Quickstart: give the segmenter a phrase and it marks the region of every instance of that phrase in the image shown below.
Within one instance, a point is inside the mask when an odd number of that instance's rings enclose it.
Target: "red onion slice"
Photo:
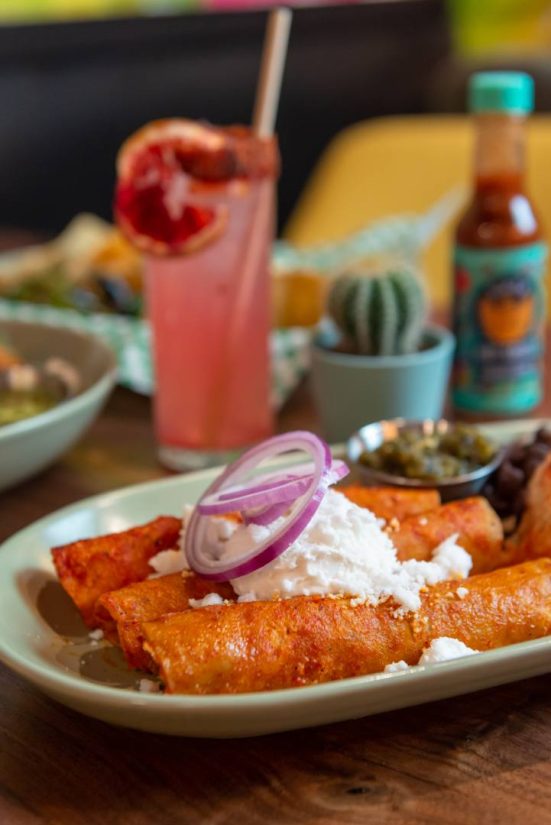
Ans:
[[[243,513],[244,523],[247,524],[256,524],[265,526],[270,524],[290,509],[292,501],[288,500],[285,500],[266,508]]]
[[[311,463],[299,465],[295,471],[276,471],[260,475],[241,485],[235,485],[205,496],[198,505],[199,512],[203,515],[221,515],[238,510],[244,513],[248,511],[262,510],[286,502],[294,501],[306,492],[311,482],[315,466]],[[346,475],[350,471],[344,461],[334,460],[331,465],[331,472],[335,477],[334,482]]]
[[[331,472],[332,462],[329,447],[324,441],[313,434],[305,431],[296,431],[269,439],[248,451],[228,467],[210,486],[194,511],[187,526],[185,542],[185,550],[190,568],[209,580],[222,581],[244,576],[264,566],[282,554],[302,533],[318,509],[330,483],[334,480]],[[267,540],[239,559],[230,561],[210,558],[205,553],[205,538],[209,520],[199,509],[204,500],[236,484],[262,462],[292,450],[299,450],[308,453],[313,458],[313,468],[307,489],[297,502],[298,506],[293,508],[284,524]]]
[[[265,526],[270,524],[290,509],[292,502],[296,500],[296,495],[288,499],[283,499],[279,502],[266,507],[249,511],[243,509],[242,514],[245,524],[256,524]],[[349,468],[343,461],[337,460],[333,460],[327,481],[328,487],[345,477],[349,472]],[[309,477],[311,480],[311,473]]]

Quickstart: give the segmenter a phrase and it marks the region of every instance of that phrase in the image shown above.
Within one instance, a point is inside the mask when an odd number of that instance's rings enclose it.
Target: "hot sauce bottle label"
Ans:
[[[454,329],[457,339],[453,381],[453,401],[456,408],[478,412],[513,414],[533,409],[541,399],[540,367],[543,351],[542,340],[545,311],[545,295],[544,276],[548,247],[541,242],[513,248],[488,250],[456,246],[454,257],[455,280]]]

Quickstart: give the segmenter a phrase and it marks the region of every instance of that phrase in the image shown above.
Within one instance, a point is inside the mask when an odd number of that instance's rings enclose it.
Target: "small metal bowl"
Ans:
[[[363,465],[359,460],[362,452],[375,450],[384,442],[393,440],[404,431],[415,432],[422,436],[447,433],[455,428],[455,424],[445,419],[435,420],[416,420],[394,419],[368,424],[351,436],[347,443],[347,456],[357,467],[363,482],[370,486],[381,485],[397,486],[412,489],[438,489],[444,502],[477,494],[482,488],[487,479],[497,468],[503,459],[504,449],[498,449],[493,459],[488,463],[472,472],[434,482],[409,478],[376,470]]]

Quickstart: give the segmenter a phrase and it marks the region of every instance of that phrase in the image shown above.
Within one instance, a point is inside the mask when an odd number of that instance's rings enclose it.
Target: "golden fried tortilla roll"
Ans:
[[[396,531],[389,534],[397,549],[400,559],[430,560],[434,549],[451,534],[459,533],[458,542],[472,556],[473,562],[472,574],[487,572],[510,563],[510,555],[505,550],[503,544],[503,526],[498,516],[485,498],[474,497],[448,503],[430,512],[404,520]]]
[[[142,645],[141,622],[156,619],[168,613],[179,612],[189,608],[189,599],[202,599],[209,593],[215,592],[225,599],[235,599],[235,594],[230,584],[211,582],[190,572],[186,574],[178,573],[145,580],[102,595],[96,603],[94,616],[96,625],[102,629],[106,637],[114,643],[120,644],[130,666],[147,670],[151,662]]]
[[[94,610],[97,599],[104,593],[123,587],[131,583],[145,579],[153,571],[148,562],[150,558],[161,551],[177,547],[181,528],[181,520],[173,517],[162,516],[146,524],[121,532],[84,540],[54,548],[52,552],[53,561],[62,586],[75,603],[87,625],[94,628]]]
[[[440,496],[437,490],[412,490],[395,487],[370,487],[358,485],[345,485],[335,489],[354,503],[373,512],[378,518],[382,518],[389,522],[393,519],[401,521],[406,518],[427,512],[436,508],[440,505]]]
[[[387,664],[402,659],[411,664],[417,663],[424,648],[435,638],[446,636],[457,638],[474,649],[485,650],[547,635],[551,632],[551,559],[542,559],[457,582],[442,582],[426,590],[422,596],[422,605],[417,613],[397,614],[395,602],[387,602],[378,606],[362,605],[353,606],[349,600],[311,597],[298,597],[283,601],[239,603],[185,611],[143,625],[145,648],[157,665],[168,692],[199,694],[234,693],[296,687],[382,671]],[[467,591],[456,594],[459,586]]]

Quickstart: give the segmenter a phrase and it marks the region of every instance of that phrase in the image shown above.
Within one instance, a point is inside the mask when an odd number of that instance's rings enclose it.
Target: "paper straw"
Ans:
[[[253,131],[261,137],[270,137],[274,131],[280,94],[283,72],[285,64],[292,16],[291,10],[287,8],[277,8],[272,11],[269,17],[264,43],[261,66],[257,85],[253,118]]]
[[[255,212],[249,231],[249,240],[242,264],[242,279],[230,313],[222,368],[216,378],[210,406],[205,424],[207,442],[214,443],[219,423],[224,411],[229,389],[229,378],[235,366],[235,354],[238,343],[247,330],[244,322],[249,316],[255,281],[259,274],[255,265],[259,254],[258,243],[264,242],[266,231],[265,223],[271,219],[272,204],[263,198],[261,207]],[[274,132],[292,15],[288,8],[277,8],[271,12],[268,20],[256,93],[253,120],[253,130],[258,137],[270,138]]]

